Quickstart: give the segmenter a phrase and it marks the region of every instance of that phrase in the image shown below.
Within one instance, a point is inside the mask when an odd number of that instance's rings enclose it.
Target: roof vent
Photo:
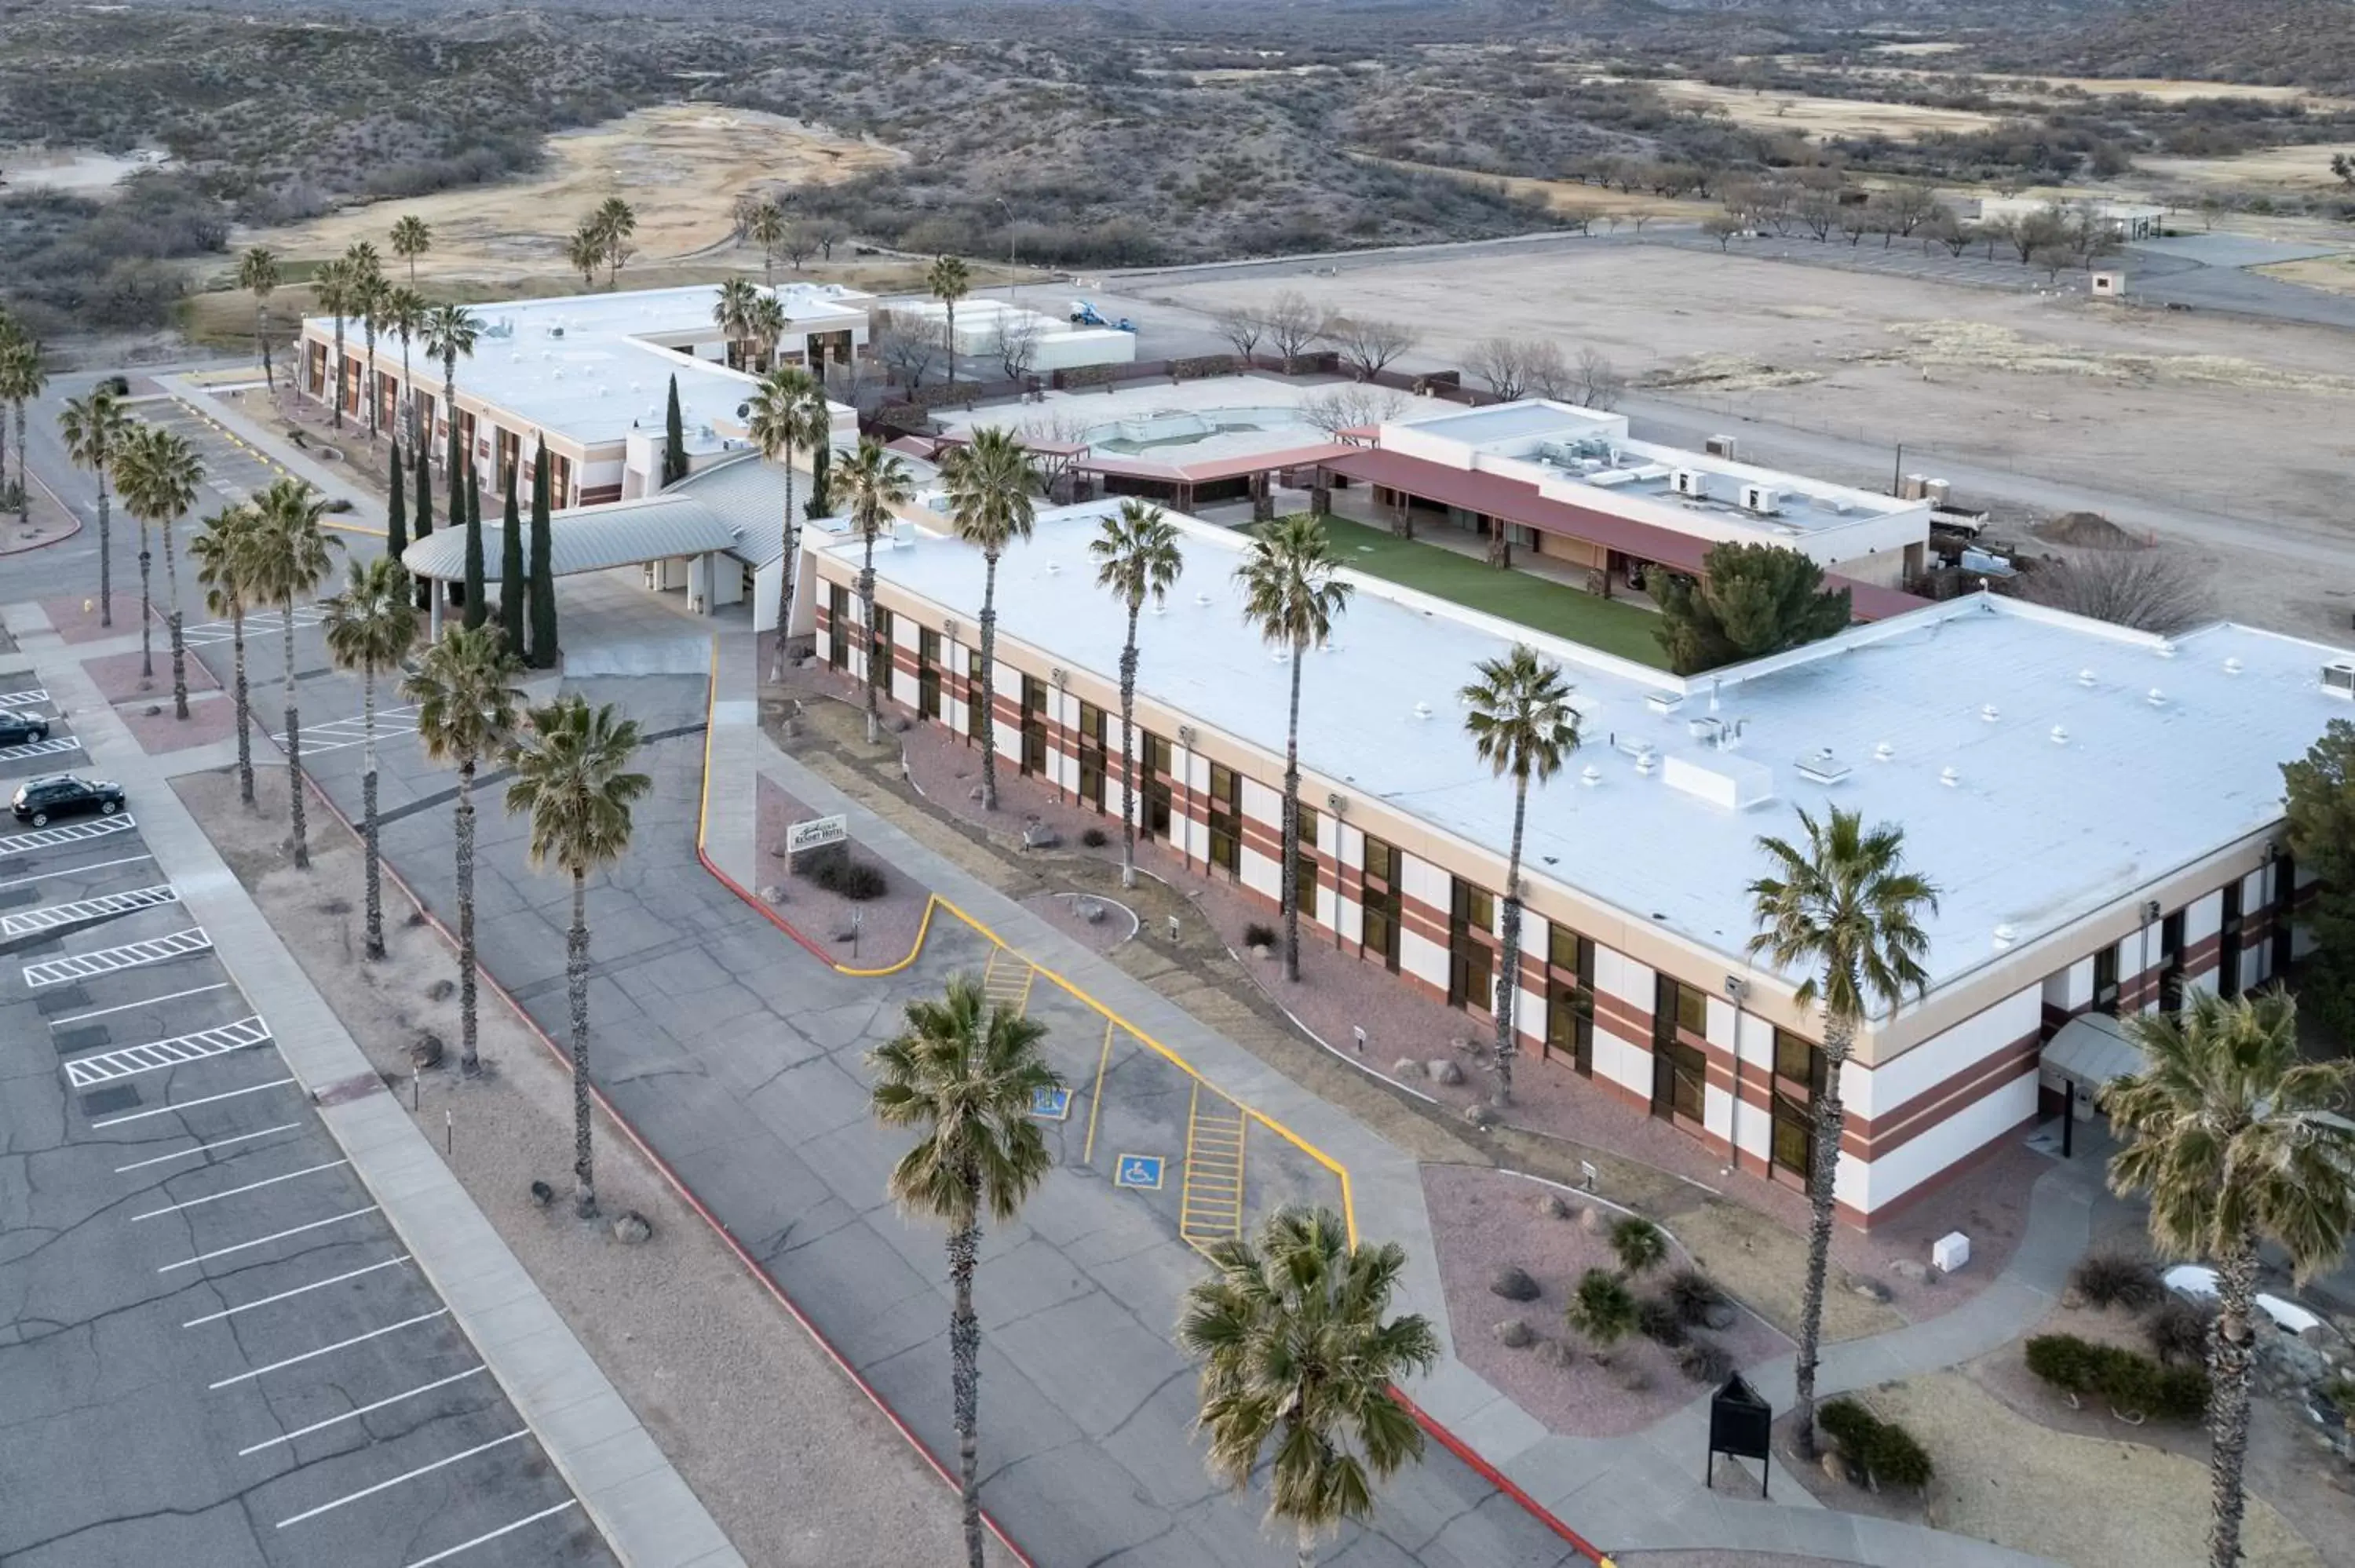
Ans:
[[[1580,776],[1582,784],[1589,789],[1599,786],[1603,779],[1602,770],[1592,763],[1582,768]]]
[[[2081,687],[2091,688],[2096,684],[2095,672],[2090,668],[2083,668],[2078,672],[2076,679]]]
[[[1639,775],[1648,777],[1654,772],[1656,765],[1656,754],[1648,747],[1638,752],[1635,760],[1636,768]]]
[[[1944,786],[1950,788],[1958,787],[1960,780],[1960,774],[1954,766],[1948,766],[1942,768],[1939,775],[1939,782]]]
[[[1647,693],[1645,699],[1647,709],[1656,714],[1666,715],[1678,711],[1684,700],[1683,694],[1664,690]]]
[[[1412,713],[1418,720],[1427,720],[1433,716],[1433,710],[1427,702],[1419,701],[1413,705]]]
[[[2163,689],[2153,686],[2147,694],[2146,700],[2148,705],[2154,707],[2162,707],[2166,705],[2167,698]]]
[[[2158,643],[2155,651],[2160,658],[2171,658],[2177,657],[2178,650],[2176,643],[2172,640],[2163,639]]]
[[[2228,657],[2223,662],[2223,672],[2229,675],[2238,675],[2243,672],[2244,666],[2242,661],[2237,657]]]
[[[1886,762],[1892,760],[1895,755],[1895,749],[1890,741],[1883,740],[1875,745],[1872,755],[1876,761]]]
[[[1984,722],[1992,723],[1997,722],[1999,717],[1999,710],[1996,705],[1987,704],[1983,705],[1979,711],[1979,716]]]
[[[1271,651],[1270,656],[1272,662],[1281,664],[1289,663],[1291,657],[1291,652],[1288,648],[1279,647]]]
[[[1209,607],[1212,601],[1211,598],[1208,593],[1199,592],[1195,597],[1195,603],[1199,607]]]
[[[2320,673],[2321,689],[2324,693],[2344,698],[2355,697],[2355,662],[2341,661],[2324,665]]]
[[[1796,768],[1801,776],[1814,782],[1828,786],[1836,784],[1849,777],[1851,768],[1838,760],[1831,747],[1826,747],[1797,759]]]
[[[2069,740],[2069,735],[2065,726],[2055,725],[2051,729],[2049,733],[2051,740],[2056,745],[2065,746]]]
[[[1993,930],[1993,948],[1998,952],[2007,950],[2014,945],[2016,935],[2014,927],[2008,924],[1998,924]]]
[[[1060,570],[1060,563],[1050,560],[1045,564],[1044,570],[1049,575],[1059,575]]]

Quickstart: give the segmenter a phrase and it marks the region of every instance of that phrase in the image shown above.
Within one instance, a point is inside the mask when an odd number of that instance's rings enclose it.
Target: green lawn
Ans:
[[[1661,619],[1652,610],[1608,600],[1521,570],[1496,570],[1482,560],[1330,515],[1324,521],[1341,560],[1352,569],[1661,670],[1668,668],[1667,657],[1654,636]]]

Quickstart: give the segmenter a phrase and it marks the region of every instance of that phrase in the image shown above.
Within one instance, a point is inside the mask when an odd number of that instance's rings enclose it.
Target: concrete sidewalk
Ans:
[[[148,847],[255,1010],[269,1021],[277,1048],[402,1241],[619,1558],[634,1568],[730,1568],[743,1561],[613,1385],[400,1107],[169,786],[170,777],[221,765],[233,742],[156,757],[143,751],[81,669],[85,650],[66,648],[35,604],[0,609],[0,614],[60,712],[70,716],[97,772],[124,785]]]

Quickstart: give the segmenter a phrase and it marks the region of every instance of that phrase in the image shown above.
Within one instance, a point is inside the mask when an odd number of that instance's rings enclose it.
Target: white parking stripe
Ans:
[[[80,739],[70,736],[55,736],[0,748],[0,760],[18,760],[59,754],[80,748]]]
[[[92,1129],[98,1129],[132,1122],[288,1085],[297,1081],[293,1075],[259,1085],[186,1101],[176,1102],[150,1109],[92,1122]]]
[[[444,1308],[349,1339],[293,1356],[208,1385],[209,1390],[215,1391],[258,1379],[265,1374],[294,1365],[422,1323],[446,1317],[449,1309]]]
[[[0,708],[16,708],[46,702],[49,694],[44,688],[34,688],[20,691],[0,694]]]
[[[0,936],[27,936],[80,921],[128,914],[143,909],[179,903],[178,889],[170,884],[96,895],[90,898],[0,915]]]
[[[276,1527],[281,1530],[316,1517],[424,1475],[447,1467],[480,1454],[529,1436],[526,1428],[427,1465],[278,1521]]]
[[[68,872],[54,872],[0,883],[0,890],[43,882],[60,875],[80,875],[90,872],[153,860],[152,854],[144,853],[74,868]]]
[[[197,1154],[248,1142],[298,1128],[300,1123],[280,1125],[250,1133],[193,1147],[189,1149],[141,1160],[115,1169],[113,1173],[121,1174]]]
[[[564,1502],[537,1512],[478,1537],[407,1564],[404,1568],[430,1568],[468,1551],[577,1506],[577,1499],[569,1499]]]
[[[135,826],[135,820],[127,811],[94,822],[37,830],[0,838],[0,855],[14,855],[38,849],[50,848],[75,842],[130,830]]]
[[[53,1020],[49,1026],[53,1029],[116,1013],[170,1001],[229,988],[229,982],[224,981],[165,995]]]
[[[134,1223],[196,1207],[311,1174],[342,1168],[349,1164],[348,1160],[340,1160],[267,1179],[205,1196],[133,1215],[131,1222]]]
[[[317,1422],[274,1438],[238,1450],[238,1457],[247,1457],[272,1447],[287,1444],[321,1430],[367,1414],[410,1398],[471,1378],[488,1370],[486,1366],[479,1365],[473,1368]]]
[[[247,1250],[377,1212],[377,1205],[372,1205],[200,1255],[159,1267],[155,1272],[163,1274]]]
[[[311,1291],[409,1262],[408,1254],[392,1258],[206,1315],[184,1322],[183,1329],[192,1329],[307,1293]]]

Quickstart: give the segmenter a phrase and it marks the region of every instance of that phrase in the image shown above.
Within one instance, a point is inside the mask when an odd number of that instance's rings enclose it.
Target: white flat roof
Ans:
[[[469,306],[482,330],[473,355],[456,366],[460,393],[503,411],[514,421],[587,446],[620,441],[634,425],[659,430],[665,420],[667,380],[677,376],[683,419],[691,448],[705,450],[696,437],[702,425],[741,424],[736,411],[757,385],[756,377],[646,341],[660,338],[716,342],[719,334],[711,314],[719,291],[716,285],[523,300]],[[783,284],[774,291],[798,332],[837,331],[864,323],[869,295],[840,285]],[[439,390],[442,368],[420,343],[410,349],[410,367],[419,381]],[[398,370],[401,338],[389,333],[377,341],[378,368]],[[357,324],[346,320],[346,350],[357,355],[362,347]],[[312,316],[304,324],[332,334],[333,317]]]
[[[2299,755],[2347,704],[2319,690],[2319,667],[2343,652],[2225,622],[2165,641],[2001,599],[1976,598],[1912,612],[1749,666],[1681,681],[1363,577],[1332,648],[1309,656],[1301,715],[1303,764],[1358,800],[1374,799],[1502,855],[1510,832],[1511,791],[1475,758],[1455,695],[1476,662],[1525,641],[1566,665],[1582,715],[1583,745],[1562,774],[1532,799],[1527,833],[1528,871],[1668,929],[1737,963],[1751,929],[1745,885],[1764,870],[1756,838],[1799,833],[1796,810],[1842,806],[1905,828],[1909,862],[1942,889],[1927,965],[1938,983],[2090,914],[2280,819],[2278,763]],[[1143,620],[1140,690],[1154,700],[1279,756],[1286,735],[1286,671],[1241,618],[1233,579],[1242,537],[1183,519],[1185,573],[1165,612]],[[1065,663],[1107,675],[1117,669],[1125,618],[1092,584],[1085,546],[1111,502],[1041,513],[1033,540],[1009,547],[998,570],[997,606],[1004,631]],[[980,606],[983,558],[955,540],[930,535],[876,554],[879,575],[967,619]],[[1698,732],[1721,725],[1739,735],[1729,750]]]

